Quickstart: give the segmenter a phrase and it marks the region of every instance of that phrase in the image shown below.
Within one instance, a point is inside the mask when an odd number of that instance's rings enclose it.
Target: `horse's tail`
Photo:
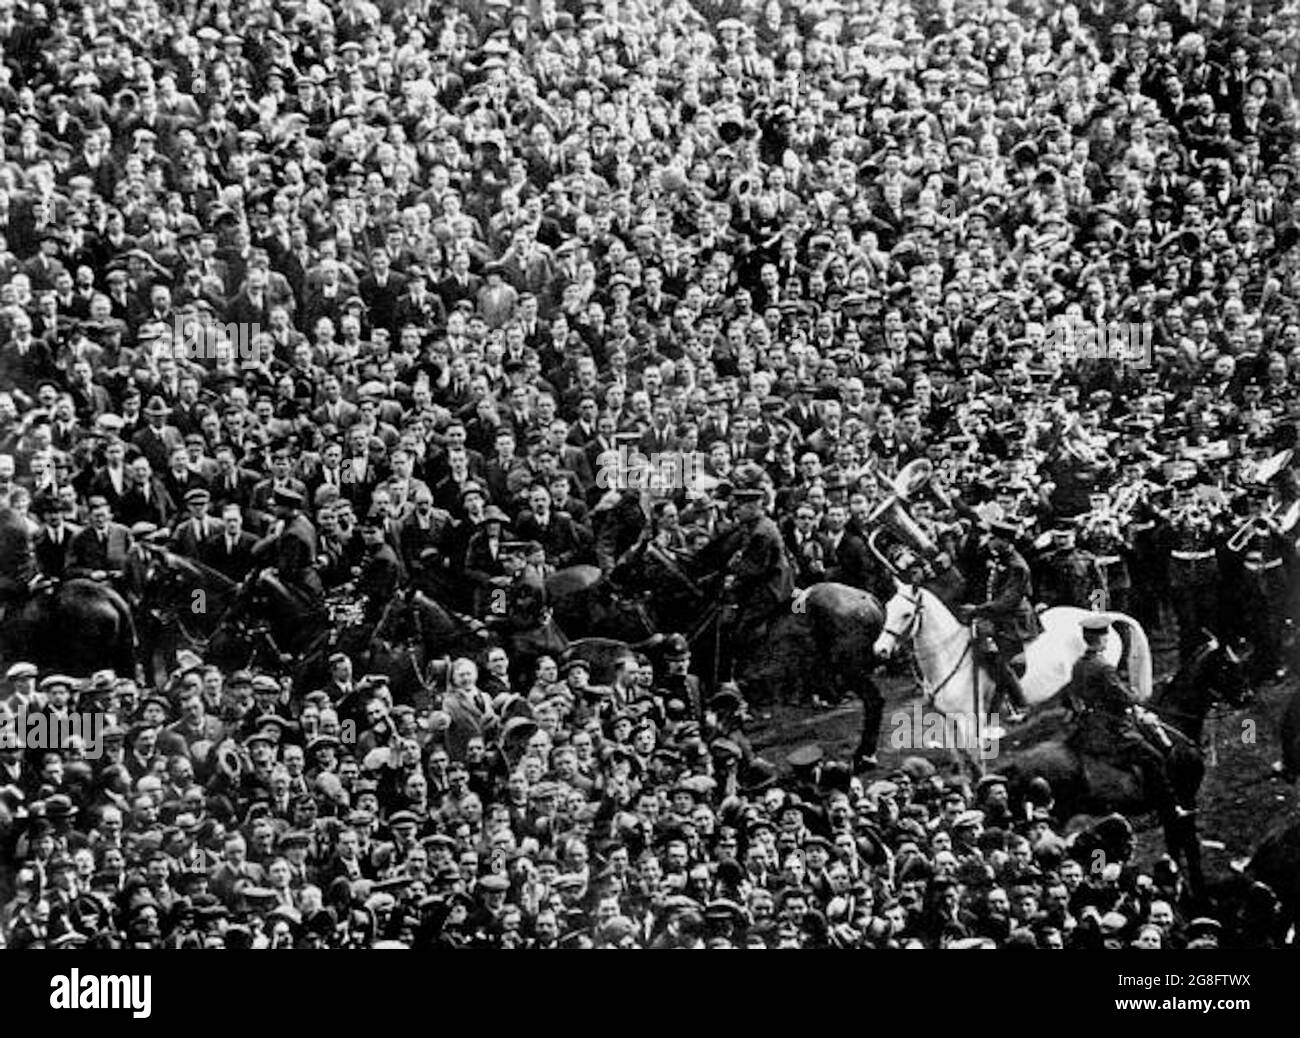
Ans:
[[[1153,668],[1152,655],[1148,639],[1143,628],[1136,620],[1126,614],[1115,612],[1107,614],[1112,623],[1117,623],[1127,627],[1129,631],[1128,671],[1130,684],[1139,699],[1145,702],[1150,699],[1153,689]]]

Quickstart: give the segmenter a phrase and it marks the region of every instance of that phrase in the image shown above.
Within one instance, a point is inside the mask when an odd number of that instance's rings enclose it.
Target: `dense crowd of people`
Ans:
[[[1284,675],[1297,605],[1293,448],[1300,395],[1300,280],[1296,264],[1300,10],[1295,3],[840,0],[456,0],[215,0],[189,4],[0,0],[4,129],[0,192],[0,599],[10,628],[73,579],[97,583],[150,626],[139,591],[156,551],[191,559],[273,602],[354,601],[350,622],[374,624],[415,586],[485,632],[482,652],[457,654],[433,697],[407,704],[347,650],[331,654],[322,688],[295,685],[291,656],[235,671],[184,653],[158,682],[147,659],[78,679],[8,642],[0,755],[0,937],[7,947],[1208,947],[1275,943],[1276,900],[1261,886],[1229,918],[1198,915],[1172,860],[1137,869],[1125,818],[1066,840],[1046,782],[1013,796],[1004,780],[947,778],[923,759],[834,761],[809,745],[774,763],[753,748],[736,659],[793,590],[832,580],[887,596],[892,571],[964,572],[1014,717],[1019,624],[1001,600],[1011,551],[1031,569],[1010,604],[1121,610],[1189,655],[1207,630],[1250,645],[1257,683]],[[548,650],[548,577],[584,565],[611,583],[647,548],[690,574],[704,558],[724,579],[730,664],[699,674],[681,624],[659,617],[663,658],[628,652],[599,684],[589,664]],[[31,747],[14,721],[100,716],[99,740]],[[908,523],[878,552],[870,525],[901,480]]]

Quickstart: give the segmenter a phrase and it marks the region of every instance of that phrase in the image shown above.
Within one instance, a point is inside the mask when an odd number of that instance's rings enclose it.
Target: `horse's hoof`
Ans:
[[[860,772],[877,769],[879,766],[878,757],[874,754],[863,754],[856,757],[854,761],[855,770]]]

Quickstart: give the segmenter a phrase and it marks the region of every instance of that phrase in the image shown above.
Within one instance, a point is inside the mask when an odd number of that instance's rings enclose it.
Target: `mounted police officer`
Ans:
[[[315,611],[321,607],[324,591],[315,563],[318,553],[318,542],[315,528],[303,513],[304,499],[295,489],[283,488],[276,490],[272,499],[275,521],[269,533],[253,548],[254,558],[273,560],[271,567],[280,584],[304,610]]]
[[[765,512],[768,491],[761,487],[746,487],[733,491],[735,525],[721,536],[728,540],[725,549],[729,559],[725,565],[722,645],[730,650],[728,664],[721,672],[730,674],[736,660],[744,657],[749,649],[757,644],[774,614],[789,601],[794,591],[793,572],[779,528]]]
[[[364,601],[364,620],[369,625],[378,624],[386,609],[396,596],[400,587],[401,567],[396,553],[384,536],[384,516],[381,510],[372,510],[360,527],[365,547],[365,555],[356,586],[357,595]]]
[[[505,570],[505,581],[491,594],[486,619],[488,624],[506,637],[507,647],[521,674],[528,674],[537,655],[557,650],[551,636],[549,603],[545,583],[539,568],[528,563],[529,556],[543,551],[537,542],[507,541],[501,543],[501,560]]]
[[[984,602],[959,609],[959,619],[976,621],[977,644],[993,674],[996,686],[991,712],[1003,701],[1009,704],[1006,718],[1013,723],[1023,719],[1025,702],[1017,668],[1023,673],[1025,643],[1039,635],[1041,627],[1032,605],[1033,588],[1029,565],[1013,544],[1019,533],[1019,527],[1011,523],[996,521],[987,524],[990,535],[984,547],[989,559]]]
[[[1111,622],[1098,613],[1081,620],[1086,653],[1074,664],[1070,682],[1065,691],[1066,701],[1076,716],[1077,723],[1073,739],[1078,752],[1137,766],[1141,770],[1145,786],[1163,816],[1184,817],[1191,813],[1176,803],[1165,756],[1144,733],[1135,712],[1140,703],[1114,665],[1103,657]]]

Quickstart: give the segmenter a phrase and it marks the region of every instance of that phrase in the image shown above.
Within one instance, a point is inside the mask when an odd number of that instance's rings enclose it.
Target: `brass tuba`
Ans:
[[[938,554],[938,548],[919,526],[906,507],[915,496],[930,483],[933,477],[933,465],[926,459],[917,459],[906,466],[895,476],[890,487],[891,492],[868,516],[867,523],[870,527],[878,524],[911,548],[929,559]]]

